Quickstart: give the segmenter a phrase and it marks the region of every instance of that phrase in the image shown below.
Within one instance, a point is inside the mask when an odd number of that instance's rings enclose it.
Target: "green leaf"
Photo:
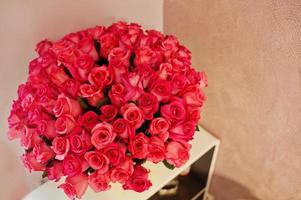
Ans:
[[[97,103],[97,108],[101,108],[100,107],[109,103],[109,99],[110,98],[106,97],[104,98],[100,101]]]
[[[196,125],[196,131],[200,131],[199,126],[200,125]]]
[[[84,110],[88,110],[89,108],[89,106],[84,98],[80,97],[78,97],[78,101],[80,105]]]
[[[172,170],[176,167],[175,166],[169,163],[165,160],[164,159],[163,163],[168,169]]]
[[[42,175],[42,178],[44,178],[48,177],[48,172],[46,171],[44,171]]]

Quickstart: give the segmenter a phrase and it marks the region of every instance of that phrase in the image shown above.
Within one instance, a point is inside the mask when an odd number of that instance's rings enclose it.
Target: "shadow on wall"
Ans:
[[[215,199],[216,200],[260,200],[259,198],[255,197],[249,189],[240,184],[240,183],[222,176],[217,174],[216,173],[213,177],[212,181],[215,186],[216,187],[212,188],[210,192],[214,195]],[[225,193],[221,194],[219,188],[223,188],[223,191],[225,191]]]

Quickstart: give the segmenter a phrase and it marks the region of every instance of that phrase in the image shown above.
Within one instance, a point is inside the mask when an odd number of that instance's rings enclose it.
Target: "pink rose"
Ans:
[[[39,162],[45,164],[47,164],[47,162],[55,157],[55,155],[53,151],[50,147],[45,144],[47,143],[41,142],[43,143],[38,143],[34,145],[33,152],[38,163]]]
[[[100,89],[98,90],[100,90],[110,84],[111,84],[112,80],[112,75],[111,75],[109,70],[108,69],[105,65],[102,66],[93,68],[90,73],[88,77],[89,83],[93,86]]]
[[[76,118],[77,117],[81,114],[82,110],[80,105],[78,101],[70,98],[64,95],[65,94],[60,94],[62,95],[59,95],[57,100],[54,106],[53,111],[56,117],[60,117],[63,114],[70,114],[74,117]]]
[[[21,145],[22,147],[27,150],[34,147],[35,144],[39,144],[39,143],[43,142],[43,141],[39,135],[35,132],[35,129],[29,129],[27,128],[25,132],[21,137],[21,141],[20,139]]]
[[[113,72],[115,80],[116,83],[121,82],[121,74],[128,72],[128,68],[130,64],[129,59],[130,55],[130,51],[122,49],[123,48],[118,47],[113,49],[112,49],[108,57],[109,65],[110,70]]]
[[[48,67],[47,72],[50,79],[55,85],[59,87],[66,81],[70,78],[66,73],[63,68],[62,66],[61,66],[52,65]]]
[[[61,86],[61,89],[66,93],[70,95],[74,98],[77,98],[80,85],[80,82],[74,79],[70,79],[66,80]]]
[[[132,102],[121,107],[121,113],[125,119],[129,122],[130,125],[136,128],[139,128],[142,124],[144,121],[144,117],[142,112],[141,109],[134,104]]]
[[[164,118],[169,120],[172,121],[184,120],[186,116],[186,111],[185,106],[183,100],[177,97],[173,97],[170,102],[169,104],[166,104],[161,107],[161,113]]]
[[[98,173],[102,174],[106,173],[109,169],[109,166],[110,162],[107,156],[103,153],[102,153],[95,151],[88,151],[90,152],[86,152],[84,156],[91,168],[95,169],[99,172]]]
[[[86,152],[88,150],[92,148],[93,148],[93,146],[91,142],[91,134],[84,130],[79,130],[78,132],[74,132],[69,135],[70,147],[71,151],[77,154],[81,154]]]
[[[31,151],[31,152],[23,154],[21,157],[21,159],[25,167],[26,168],[30,171],[28,172],[35,171],[44,171],[45,167],[46,164],[43,164],[37,161],[36,158],[36,157],[33,151]]]
[[[63,114],[56,120],[55,124],[55,128],[57,132],[57,133],[62,134],[67,134],[71,132],[75,127],[76,126],[76,122],[72,115],[68,114]]]
[[[192,106],[188,106],[186,107],[187,113],[186,111],[187,115],[187,120],[189,120],[193,121],[197,123],[200,119],[201,108],[199,107]]]
[[[148,179],[148,175],[149,171],[140,165],[136,165],[135,168],[135,169],[132,175],[126,182],[123,186],[123,189],[126,190],[133,190],[137,192],[142,192],[149,189],[150,186],[152,186],[152,184]]]
[[[194,68],[190,68],[192,69],[187,70],[186,74],[185,74],[188,80],[191,85],[195,85],[199,83],[201,79],[200,75]]]
[[[150,90],[149,88],[150,93],[157,97],[158,101],[161,102],[166,102],[170,99],[171,93],[171,86],[169,81],[157,79],[151,83],[150,84]]]
[[[127,91],[126,90],[126,95],[123,97],[125,101],[136,101],[143,92],[144,92],[143,81],[144,80],[140,73],[136,72],[130,72],[132,73],[128,73],[122,74],[121,79]]]
[[[143,159],[147,157],[148,153],[149,138],[147,137],[142,133],[138,133],[132,141],[131,140],[128,148],[131,153],[132,153],[133,157],[134,158]]]
[[[89,111],[80,116],[79,120],[79,124],[83,127],[88,130],[90,130],[99,122],[99,118],[97,114],[96,113],[92,111]]]
[[[47,167],[46,170],[47,174],[47,178],[50,180],[52,180],[56,182],[59,181],[63,174],[62,171],[62,162],[56,161],[54,161],[51,167]]]
[[[110,175],[112,183],[113,182],[117,182],[122,183],[122,184],[126,182],[132,174],[134,170],[133,163],[133,162],[132,158],[128,157],[126,157],[121,163],[111,170]]]
[[[58,134],[55,129],[55,121],[53,120],[40,120],[37,125],[37,133],[44,136],[49,139],[51,140],[55,138]]]
[[[98,52],[96,51],[92,37],[84,37],[83,40],[82,38],[78,44],[79,49],[93,59],[93,61],[97,61],[99,59]]]
[[[144,46],[148,46],[152,48],[158,45],[162,42],[164,38],[163,34],[158,31],[154,30],[147,30],[146,33],[148,34],[141,34],[140,44],[139,45],[140,47]]]
[[[69,140],[65,137],[56,137],[52,142],[52,149],[55,153],[56,154],[55,158],[58,160],[63,160],[66,156],[70,149],[70,145]]]
[[[179,43],[177,39],[173,36],[167,36],[166,38],[165,36],[165,40],[161,43],[161,49],[164,54],[164,55],[167,61],[175,52],[177,52],[179,45]]]
[[[121,41],[122,46],[123,46],[128,49],[133,49],[137,44],[140,38],[140,36],[142,33],[141,26],[137,24],[133,23],[132,23],[128,25],[127,24],[128,31],[127,29],[127,33],[121,35],[120,39]]]
[[[113,123],[113,133],[114,131],[117,135],[118,136],[126,140],[130,139],[134,139],[133,138],[135,135],[133,128],[130,125],[128,121],[122,118],[117,118]]]
[[[66,176],[73,176],[77,174],[86,170],[88,166],[84,162],[81,158],[76,155],[72,154],[68,154],[64,159],[62,164],[63,174]]]
[[[141,95],[138,100],[138,104],[139,108],[143,111],[145,118],[145,119],[150,120],[153,118],[153,114],[157,112],[159,107],[159,103],[157,97],[150,93],[145,93]]]
[[[172,141],[166,145],[166,161],[171,164],[178,168],[185,164],[189,158],[189,151],[191,147],[190,143]]]
[[[111,187],[110,182],[110,178],[109,173],[102,174],[97,171],[96,171],[89,175],[88,180],[89,185],[92,189],[95,192],[99,192],[109,190]]]
[[[52,42],[51,42],[47,40],[43,40],[39,42],[36,46],[35,51],[40,55],[42,55],[48,52],[49,48],[52,46]]]
[[[88,34],[94,39],[98,40],[100,37],[104,32],[106,28],[103,26],[98,26],[91,28],[87,29]]]
[[[176,94],[178,94],[185,88],[188,83],[186,76],[180,73],[175,73],[177,74],[173,74],[171,81],[172,85],[172,92],[170,92],[174,95],[179,96]]]
[[[164,141],[158,137],[154,136],[153,135],[150,139],[150,141],[148,147],[148,153],[147,160],[148,160],[154,163],[158,163],[164,160],[165,158],[166,151],[165,148]]]
[[[151,66],[157,61],[156,58],[156,53],[150,48],[146,46],[144,46],[136,49],[135,54],[134,65],[138,67],[138,66],[142,66],[147,65]]]
[[[125,102],[124,95],[125,97],[126,90],[123,84],[119,83],[115,83],[117,84],[112,85],[111,90],[109,92],[109,97],[111,101],[112,105],[118,106],[118,107],[124,104]]]
[[[81,55],[83,56],[79,56],[75,61],[72,66],[73,71],[74,69],[75,76],[72,77],[76,78],[79,78],[79,80],[84,81],[86,81],[90,72],[94,65],[93,59],[90,56],[86,55]]]
[[[159,71],[158,69],[157,73],[160,78],[160,79],[165,80],[167,80],[170,76],[171,78],[172,72],[172,65],[169,63],[162,63],[159,67]]]
[[[112,143],[108,145],[101,151],[107,156],[108,160],[109,158],[110,163],[112,166],[116,166],[120,164],[121,161],[125,159],[126,151],[126,147],[124,145],[116,143]]]
[[[116,106],[110,105],[104,105],[100,108],[101,114],[99,117],[101,120],[102,121],[108,122],[113,120],[116,116],[118,112],[118,108],[114,107]]]
[[[88,102],[91,106],[97,107],[97,104],[104,98],[104,94],[102,93],[100,89],[97,90],[94,88],[89,84],[82,84],[79,89],[79,96],[86,98]]]
[[[182,96],[186,104],[192,106],[202,106],[206,98],[205,99],[205,94],[203,92],[200,88],[199,86],[191,86],[187,88],[186,88],[183,95]]]
[[[94,145],[96,149],[100,149],[113,142],[116,136],[116,133],[113,132],[113,128],[111,124],[104,122],[98,124],[92,129],[91,134],[92,134],[91,141],[93,145]]]
[[[84,194],[88,186],[88,177],[86,174],[82,173],[81,173],[74,176],[70,176],[66,178],[65,183],[62,184],[57,187],[62,189],[64,189],[63,190],[70,200],[74,200],[76,198],[81,198]]]
[[[208,78],[206,74],[204,73],[206,72],[199,72],[200,80],[200,87],[202,88],[203,87],[207,87],[208,85]]]
[[[193,136],[195,132],[195,129],[196,123],[192,121],[188,121],[184,120],[185,121],[180,121],[172,125],[169,130],[169,137],[174,140],[177,141],[183,142],[187,142],[193,139]]]
[[[118,41],[116,37],[111,33],[105,33],[107,34],[103,34],[100,38],[100,42],[101,46],[100,51],[100,55],[104,58],[108,58],[108,56],[111,50],[116,47],[118,46]]]
[[[165,141],[167,140],[169,135],[168,130],[170,126],[169,122],[164,118],[162,117],[158,117],[160,118],[154,118],[151,122],[149,130],[150,134],[159,136],[163,141]]]

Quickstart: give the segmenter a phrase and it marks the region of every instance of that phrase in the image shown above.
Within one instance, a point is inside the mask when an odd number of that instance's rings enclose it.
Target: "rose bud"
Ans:
[[[87,162],[80,157],[74,154],[70,154],[69,152],[63,161],[62,165],[63,173],[66,176],[73,176],[84,171],[88,168]]]
[[[81,114],[82,110],[80,105],[78,101],[70,98],[64,95],[65,94],[60,94],[62,95],[59,95],[57,100],[55,104],[53,109],[53,113],[54,113],[56,117],[60,117],[63,114],[70,114],[74,117],[76,118],[77,117]]]
[[[55,120],[40,120],[37,125],[38,125],[37,128],[37,133],[44,136],[50,140],[54,139],[58,134],[55,129]]]
[[[58,134],[67,134],[71,132],[76,126],[76,122],[72,115],[68,114],[63,114],[56,120],[55,124],[55,128]]]
[[[184,120],[186,121],[180,121],[172,125],[173,126],[169,128],[169,137],[174,140],[176,141],[180,141],[187,142],[193,139],[193,136],[195,132],[195,129],[196,123],[192,121],[188,121]]]
[[[21,157],[21,159],[25,167],[26,168],[30,171],[28,172],[35,171],[44,171],[45,167],[45,164],[43,164],[37,161],[36,158],[36,157],[33,151],[31,151],[31,152],[23,154]]]
[[[126,182],[132,174],[134,170],[133,163],[133,162],[132,158],[128,157],[126,157],[121,163],[111,170],[110,175],[112,182],[118,182],[122,184]]]
[[[184,142],[178,142],[172,141],[166,144],[166,161],[171,164],[178,168],[185,164],[189,158],[189,151],[191,147],[192,146],[188,143]]]
[[[27,150],[34,147],[35,144],[39,144],[39,143],[43,142],[43,141],[39,135],[38,134],[34,129],[30,129],[28,128],[24,135],[21,136],[21,141],[20,139],[21,145],[22,147]]]
[[[109,54],[111,50],[117,46],[118,46],[118,41],[116,37],[115,38],[114,34],[110,33],[107,33],[103,35],[100,38],[100,42],[101,46],[100,50],[100,54],[102,57],[107,59]]]
[[[177,97],[173,97],[170,102],[169,104],[166,104],[161,107],[161,113],[164,118],[170,121],[173,121],[184,120],[186,116],[185,101],[184,103],[183,99]]]
[[[167,140],[169,135],[168,130],[170,126],[168,121],[164,118],[162,117],[158,117],[160,118],[154,118],[151,122],[149,130],[150,134],[155,135],[159,137],[164,141],[166,141]]]
[[[88,177],[87,175],[83,173],[79,173],[74,176],[68,176],[63,184],[59,185],[58,188],[61,188],[69,198],[71,200],[75,200],[73,199],[78,198],[80,199],[84,194],[88,186]]]
[[[52,149],[48,146],[47,146],[45,142],[43,142],[41,143],[35,144],[33,150],[36,160],[40,163],[47,164],[48,161],[55,157],[55,154]]]
[[[88,130],[91,130],[99,121],[99,117],[96,113],[92,111],[89,111],[80,116],[79,120],[79,124],[83,127]]]
[[[92,37],[84,37],[78,44],[79,49],[83,52],[87,54],[88,56],[92,58],[94,62],[98,60],[99,59],[98,52],[96,51]]]
[[[113,142],[116,136],[116,133],[113,132],[113,128],[111,124],[104,122],[98,124],[92,129],[91,134],[92,134],[91,141],[93,145],[94,145],[96,149],[100,149]]]
[[[36,46],[35,51],[40,55],[42,55],[48,52],[49,48],[52,46],[52,42],[51,42],[47,40],[43,40],[39,42]]]
[[[112,105],[119,107],[125,103],[125,99],[124,98],[126,91],[126,90],[123,84],[119,83],[115,83],[117,84],[112,85],[111,90],[109,92],[109,97],[111,101]]]
[[[46,170],[47,174],[47,178],[50,180],[52,180],[56,182],[60,180],[60,179],[63,175],[62,170],[62,163],[58,161],[54,161],[53,165],[51,167],[47,167]]]
[[[148,179],[148,175],[149,171],[140,165],[136,165],[133,173],[123,186],[123,189],[126,190],[133,190],[137,192],[142,192],[149,189],[152,184]]]
[[[161,102],[166,102],[170,99],[171,93],[171,89],[172,89],[169,81],[167,81],[158,79],[150,83],[150,90],[149,88],[150,93],[157,97],[158,101]]]
[[[98,88],[101,89],[107,86],[108,85],[112,82],[112,77],[108,69],[104,64],[103,66],[99,67],[97,67],[93,68],[91,72],[88,77],[89,83],[93,86]]]
[[[110,178],[109,173],[101,174],[100,172],[99,174],[97,170],[96,171],[89,175],[88,180],[89,186],[91,187],[94,192],[99,192],[109,190],[111,187],[110,182]]]
[[[91,57],[87,55],[83,55],[79,57],[78,57],[74,63],[73,65],[76,70],[80,80],[84,82],[85,81],[88,79],[87,77],[94,65],[94,63]]]
[[[69,140],[65,137],[56,137],[52,142],[52,147],[51,147],[53,151],[54,151],[56,155],[55,158],[58,160],[63,160],[66,156],[70,149],[70,144]]]
[[[91,142],[91,137],[90,133],[89,133],[85,130],[79,130],[80,131],[76,132],[77,131],[70,133],[69,138],[70,143],[70,147],[71,151],[77,154],[82,154],[89,150],[89,149],[93,148],[93,146]]]
[[[94,106],[92,107],[97,107],[97,104],[104,98],[104,94],[99,90],[94,89],[90,84],[82,84],[80,87],[79,91],[79,95],[82,97],[86,98],[88,101],[89,105]]]
[[[80,82],[74,79],[70,79],[66,80],[61,86],[61,89],[70,95],[74,98],[77,98],[80,85]]]
[[[138,100],[138,104],[139,108],[143,111],[145,118],[145,119],[150,120],[153,118],[153,114],[157,112],[159,107],[159,105],[157,97],[152,94],[148,93],[143,93],[139,98]]]
[[[128,146],[130,152],[132,153],[133,157],[134,158],[143,159],[147,157],[148,153],[149,138],[147,137],[142,133],[138,133],[132,141],[130,141],[129,148]]]
[[[130,125],[136,128],[139,128],[142,124],[144,121],[144,116],[140,108],[135,105],[136,104],[130,103],[121,107],[121,113],[125,119],[129,122]]]
[[[113,123],[113,132],[114,132],[121,138],[125,140],[133,139],[135,135],[134,128],[130,126],[129,122],[126,120],[122,118],[117,118]]]
[[[99,117],[101,120],[102,121],[108,122],[113,120],[116,116],[118,112],[118,108],[114,107],[116,106],[110,105],[105,105],[100,108],[101,114]]]
[[[126,151],[126,147],[124,145],[116,143],[112,143],[108,145],[101,151],[108,157],[110,163],[112,166],[116,166],[120,164],[121,161],[125,159]]]
[[[109,68],[113,73],[115,80],[117,83],[121,82],[121,74],[128,72],[128,68],[130,64],[129,60],[130,56],[130,51],[118,47],[113,49],[112,49],[108,57],[109,63]]]
[[[98,173],[102,174],[106,173],[109,169],[109,165],[110,163],[108,158],[105,154],[95,151],[88,151],[90,152],[86,152],[84,156],[88,163],[91,168],[98,170]]]
[[[186,104],[192,106],[202,106],[206,98],[205,99],[205,94],[203,92],[200,88],[199,86],[191,86],[187,88],[186,87],[183,94],[183,98]]]
[[[147,160],[148,160],[154,163],[158,163],[164,160],[165,158],[166,151],[165,148],[164,141],[158,137],[154,136],[153,135],[150,139],[150,141],[148,147],[148,152]]]

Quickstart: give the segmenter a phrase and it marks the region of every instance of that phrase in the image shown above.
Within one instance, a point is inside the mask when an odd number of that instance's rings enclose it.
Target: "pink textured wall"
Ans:
[[[213,0],[209,1],[201,0],[166,0],[165,5],[165,32],[177,35],[179,39],[191,48],[193,55],[193,62],[198,68],[206,71],[209,77],[209,87],[206,92],[208,96],[208,101],[205,107],[202,124],[222,139],[222,143],[217,163],[216,174],[213,180],[211,190],[218,200],[252,199],[277,200],[301,200],[301,74],[301,0],[262,0],[258,1],[236,0]]]

